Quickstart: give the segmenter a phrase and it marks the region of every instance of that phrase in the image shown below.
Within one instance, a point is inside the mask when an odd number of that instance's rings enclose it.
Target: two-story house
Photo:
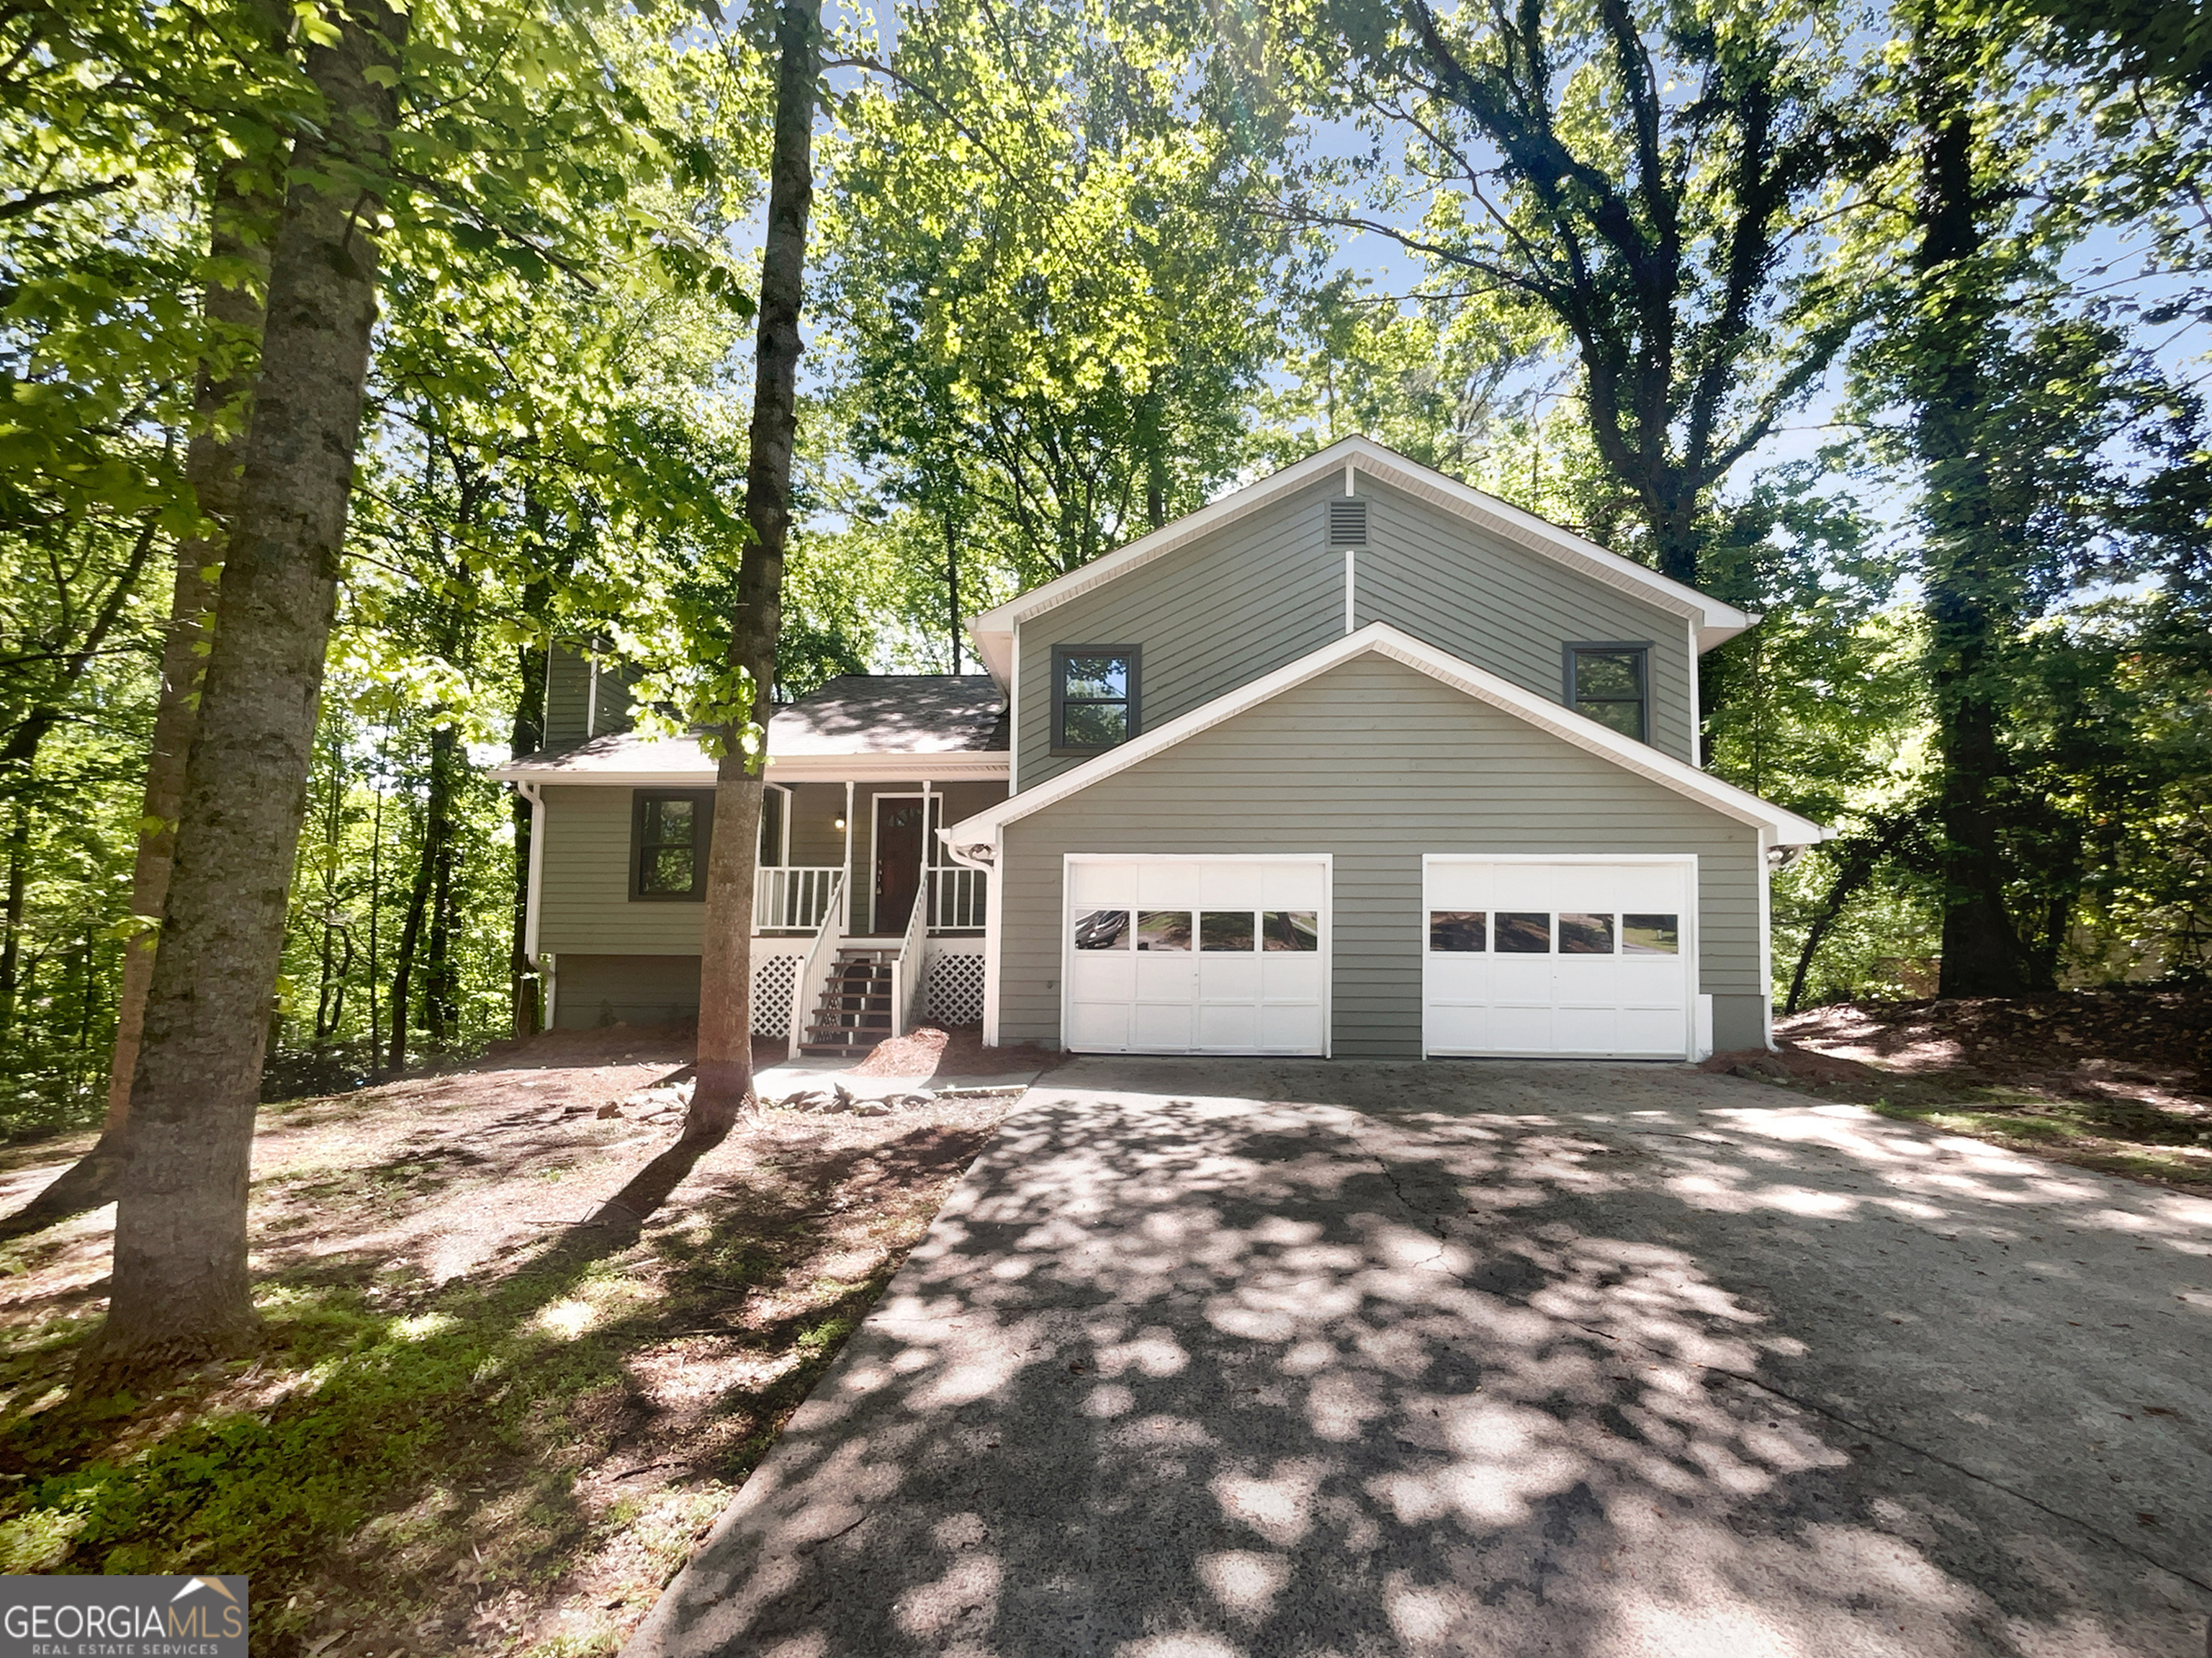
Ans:
[[[1697,657],[1756,619],[1363,439],[1348,439],[970,621],[988,676],[848,676],[778,714],[771,728],[758,905],[757,1027],[813,1048],[846,1047],[919,1017],[982,1020],[985,1040],[1100,1052],[1686,1058],[1768,1040],[1770,867],[1826,830],[1706,773],[1697,765]],[[538,802],[530,945],[550,971],[559,1025],[665,1016],[696,1008],[697,890],[714,770],[691,742],[649,742],[599,725],[582,661],[555,658],[568,741],[499,771]]]

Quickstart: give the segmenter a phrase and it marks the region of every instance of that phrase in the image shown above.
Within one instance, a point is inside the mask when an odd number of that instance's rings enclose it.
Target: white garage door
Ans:
[[[1576,1056],[1680,1058],[1691,1056],[1694,1041],[1696,866],[1694,859],[1482,859],[1434,854],[1425,860],[1425,1047],[1431,1056]]]
[[[1062,1027],[1070,1049],[1088,1052],[1322,1055],[1328,1051],[1329,961],[1329,863],[1326,856],[1116,857],[1071,855],[1066,861]]]

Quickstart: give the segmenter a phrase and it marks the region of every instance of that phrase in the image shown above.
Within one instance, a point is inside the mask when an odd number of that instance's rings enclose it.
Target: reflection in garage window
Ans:
[[[1200,950],[1206,952],[1251,952],[1255,947],[1254,912],[1246,911],[1206,911],[1200,914]]]
[[[1074,948],[1079,950],[1099,950],[1127,948],[1129,939],[1129,912],[1124,910],[1098,910],[1082,913],[1076,917],[1073,930]]]
[[[1262,948],[1268,952],[1317,952],[1319,948],[1317,911],[1265,911],[1262,921]]]
[[[1613,952],[1614,933],[1613,917],[1611,914],[1563,913],[1559,916],[1559,954],[1596,954],[1611,955]]]
[[[1551,917],[1549,912],[1499,912],[1496,918],[1496,950],[1504,954],[1549,954],[1551,946]]]
[[[1171,952],[1188,952],[1192,945],[1192,912],[1180,911],[1139,911],[1138,915],[1135,948],[1139,951]]]
[[[1622,917],[1622,954],[1674,954],[1679,953],[1679,916],[1673,914],[1630,914]]]
[[[1477,953],[1486,950],[1486,912],[1431,911],[1429,921],[1429,947],[1433,952]]]

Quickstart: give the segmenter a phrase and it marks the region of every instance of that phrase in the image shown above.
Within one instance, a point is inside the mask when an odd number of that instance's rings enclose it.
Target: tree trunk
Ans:
[[[434,729],[431,747],[432,776],[428,805],[431,893],[425,954],[423,1026],[433,1049],[448,1048],[458,1036],[459,1012],[458,967],[453,957],[453,940],[456,929],[454,868],[458,848],[455,817],[455,792],[460,761],[459,728],[448,722]]]
[[[1976,137],[1964,58],[1936,27],[1924,21],[1917,32],[1923,76],[1919,186],[1915,206],[1922,240],[1914,257],[1922,316],[1909,356],[1909,393],[1915,406],[1914,446],[1923,470],[1925,531],[1922,570],[1940,771],[1938,797],[1942,915],[1940,996],[2015,995],[2028,988],[2024,954],[2006,902],[2002,789],[2006,774],[1997,660],[2004,640],[1995,594],[2008,558],[1991,509],[1992,487],[1979,436],[1984,389],[1978,363],[1990,340],[1992,302],[1974,265],[1987,244],[1974,179]]]
[[[225,561],[134,1078],[106,1322],[80,1357],[79,1388],[106,1392],[138,1375],[232,1351],[249,1341],[258,1325],[248,1284],[246,1222],[252,1134],[268,1023],[306,795],[360,428],[375,303],[380,202],[353,180],[380,175],[397,116],[396,71],[408,20],[378,0],[356,0],[336,17],[337,42],[309,49],[306,69],[326,107],[295,149],[295,174],[272,253],[266,324],[236,514]]]
[[[819,64],[818,0],[782,0],[778,23],[779,63],[769,198],[757,337],[756,388],[747,474],[747,516],[753,535],[741,562],[729,662],[750,676],[750,722],[760,736],[757,751],[749,754],[735,731],[720,763],[706,893],[696,1081],[684,1137],[696,1141],[722,1138],[751,1095],[751,918],[766,751],[781,618],[781,587],[789,520],[789,483],[796,423],[795,391],[806,237],[812,189],[811,143]]]
[[[412,978],[431,891],[434,815],[426,805],[422,843],[399,938],[395,944],[395,960],[388,1013],[390,1029],[386,1058],[388,1070],[396,1073],[404,1067],[412,1004]]]
[[[946,571],[951,671],[957,676],[963,672],[963,618],[961,609],[957,533],[954,515],[949,508],[943,515],[946,551]]]
[[[12,802],[7,843],[8,873],[3,911],[0,909],[0,1039],[12,1037],[19,999],[21,937],[26,914],[27,887],[29,857],[29,810],[25,793],[19,793]]]

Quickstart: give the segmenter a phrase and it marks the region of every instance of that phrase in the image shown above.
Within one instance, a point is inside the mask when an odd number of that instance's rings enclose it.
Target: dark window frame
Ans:
[[[706,893],[707,861],[712,838],[715,793],[714,789],[633,789],[628,887],[629,900],[649,902],[702,902]],[[697,809],[695,822],[702,831],[695,844],[692,887],[684,892],[644,891],[642,878],[647,845],[644,836],[648,802],[678,799],[692,801]]]
[[[1051,651],[1051,716],[1049,754],[1057,757],[1086,757],[1109,752],[1121,744],[1071,745],[1065,741],[1066,662],[1072,658],[1091,656],[1127,657],[1128,663],[1128,689],[1127,698],[1120,699],[1126,710],[1124,742],[1135,739],[1141,732],[1141,647],[1126,644],[1054,644]],[[1078,698],[1078,705],[1111,705],[1106,699]]]
[[[1640,695],[1636,700],[1638,711],[1638,728],[1636,740],[1649,744],[1651,741],[1651,695],[1650,656],[1653,641],[1569,641],[1562,647],[1563,698],[1566,706],[1577,712],[1583,711],[1577,694],[1576,671],[1579,652],[1630,654],[1637,657]],[[1621,698],[1592,698],[1595,702],[1614,703],[1627,700]]]

